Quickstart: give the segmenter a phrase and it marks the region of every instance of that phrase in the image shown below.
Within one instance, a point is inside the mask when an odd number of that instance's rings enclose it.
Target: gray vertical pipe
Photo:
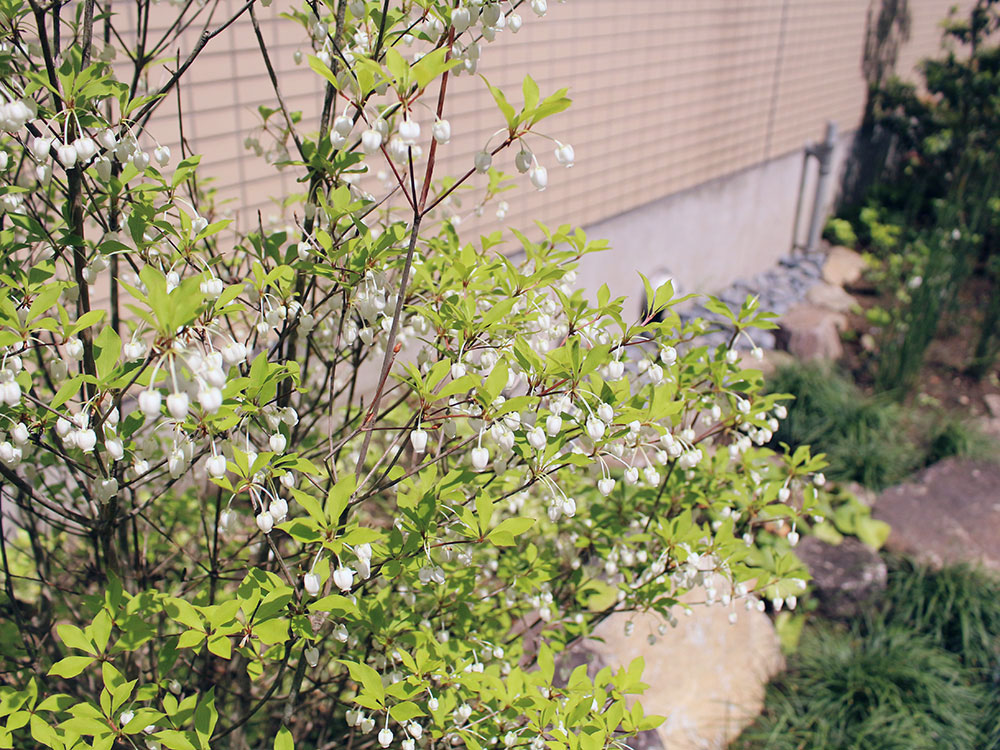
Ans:
[[[825,218],[824,213],[832,170],[833,154],[836,142],[838,127],[836,122],[828,121],[826,125],[826,132],[824,142],[816,148],[816,154],[819,164],[815,196],[812,215],[805,249],[807,253],[812,253],[817,249]]]

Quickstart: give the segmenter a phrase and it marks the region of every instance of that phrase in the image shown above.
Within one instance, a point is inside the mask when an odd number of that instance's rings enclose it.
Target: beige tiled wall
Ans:
[[[799,149],[808,140],[821,137],[825,120],[836,119],[842,131],[854,129],[860,121],[866,89],[861,67],[868,18],[878,16],[883,0],[570,0],[563,5],[551,1],[549,15],[540,21],[524,8],[525,24],[518,36],[506,32],[484,50],[481,72],[518,99],[521,79],[530,70],[545,92],[568,85],[575,104],[568,112],[544,123],[546,132],[574,145],[578,163],[571,171],[558,168],[545,141],[533,141],[550,171],[550,189],[538,194],[527,185],[505,196],[512,206],[504,224],[525,226],[530,220],[587,225],[688,188]],[[275,103],[248,19],[213,41],[193,68],[181,92],[187,138],[204,156],[205,174],[215,176],[219,193],[244,228],[256,223],[257,210],[266,217],[280,213],[272,198],[297,190],[291,172],[280,175],[243,148],[243,138],[257,125],[256,107]],[[502,120],[479,78],[461,77],[454,82],[447,112],[456,137],[442,152],[442,170],[455,173],[471,165],[472,157]],[[304,66],[295,67],[292,58],[303,32],[291,22],[277,18],[283,3],[278,0],[260,16],[289,106],[311,116],[318,108],[319,79]],[[937,51],[940,41],[939,22],[954,0],[884,0],[908,8],[910,41],[903,45],[896,70],[911,75],[918,60]],[[164,140],[176,139],[172,100],[164,105],[158,127]],[[500,227],[491,214],[472,222],[476,230]],[[513,172],[513,152],[497,165]]]

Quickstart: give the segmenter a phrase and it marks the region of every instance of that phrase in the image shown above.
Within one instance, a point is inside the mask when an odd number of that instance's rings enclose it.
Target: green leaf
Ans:
[[[502,91],[498,88],[490,84],[484,76],[480,76],[486,84],[496,103],[500,109],[510,129],[516,128],[517,116],[514,106],[510,105]]]
[[[274,744],[274,750],[294,750],[294,741],[290,731],[286,727],[282,726],[275,737]]]
[[[85,635],[83,631],[77,626],[70,624],[60,624],[56,629],[59,637],[68,647],[84,651],[92,655],[97,655],[97,651],[91,639]]]
[[[106,609],[102,609],[94,618],[91,625],[87,629],[99,651],[105,651],[109,642],[112,625],[112,620],[110,615]]]
[[[356,617],[360,617],[360,612],[356,604],[346,597],[338,594],[332,594],[321,598],[309,604],[308,609],[313,612],[325,612],[342,615],[352,615]]]
[[[365,664],[344,660],[337,660],[347,667],[352,679],[357,683],[363,687],[364,691],[372,696],[380,706],[384,706],[385,696],[385,692],[381,677],[373,668]]]
[[[50,408],[56,409],[74,397],[79,391],[83,384],[83,378],[80,376],[76,376],[63,383],[49,404]]]
[[[410,66],[400,53],[393,47],[389,47],[385,53],[385,64],[392,76],[396,82],[396,88],[401,91],[409,88]]]
[[[206,636],[204,632],[193,630],[188,630],[181,634],[177,643],[177,648],[190,648],[198,646],[202,643]]]
[[[55,663],[49,670],[47,674],[51,676],[56,676],[70,678],[78,675],[94,661],[93,657],[75,656],[69,656]]]
[[[522,85],[524,100],[524,112],[532,112],[537,105],[540,97],[540,92],[537,84],[529,74],[524,79]]]
[[[425,715],[423,710],[415,703],[408,701],[403,701],[391,707],[390,714],[392,719],[399,722],[405,722],[417,717]]]
[[[67,336],[73,336],[81,331],[102,321],[105,315],[105,310],[94,309],[87,312],[80,316],[69,331]]]
[[[173,730],[162,730],[152,735],[161,742],[164,747],[170,750],[198,750],[197,746],[193,744],[189,737],[189,733]]]
[[[309,55],[308,58],[309,65],[312,70],[320,75],[335,87],[339,89],[339,85],[334,74],[327,65],[314,55]]]
[[[482,388],[485,401],[487,405],[491,404],[500,394],[507,383],[509,374],[509,368],[504,360],[500,360],[496,364],[483,384]]]
[[[207,647],[209,651],[219,657],[227,660],[231,658],[232,652],[232,644],[230,638],[224,635],[214,635],[208,639]]]
[[[416,81],[419,88],[423,89],[444,72],[462,63],[461,59],[445,59],[448,52],[448,46],[443,46],[434,50],[423,57],[410,68],[410,73]]]
[[[889,535],[891,530],[890,526],[886,522],[866,516],[861,516],[855,520],[855,531],[859,540],[873,549],[880,549],[885,543]]]
[[[494,529],[488,534],[487,539],[497,546],[513,546],[514,542],[514,538],[524,533],[535,523],[535,519],[521,517],[505,519]]]
[[[98,379],[104,381],[117,365],[121,350],[121,339],[111,326],[103,327],[94,342],[97,350],[96,365]]]

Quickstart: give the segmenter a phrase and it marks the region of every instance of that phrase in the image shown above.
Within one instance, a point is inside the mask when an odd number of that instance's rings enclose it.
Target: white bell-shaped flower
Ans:
[[[342,591],[348,591],[353,587],[355,571],[350,568],[344,566],[340,566],[334,571],[333,576],[334,584]]]
[[[426,431],[420,428],[411,431],[409,438],[413,449],[415,453],[420,454],[424,453],[427,445],[428,435]]]

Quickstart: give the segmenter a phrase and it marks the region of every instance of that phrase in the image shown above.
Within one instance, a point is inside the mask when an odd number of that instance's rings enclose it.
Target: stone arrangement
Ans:
[[[763,350],[784,350],[801,359],[825,358],[835,360],[843,353],[840,336],[847,326],[846,314],[856,303],[844,287],[858,282],[865,266],[864,258],[854,251],[843,247],[833,247],[827,252],[802,253],[796,252],[781,258],[776,266],[757,275],[750,280],[738,280],[715,295],[729,306],[738,308],[749,295],[756,296],[763,308],[779,314],[779,329],[775,331],[758,331],[753,333],[753,344]],[[682,312],[682,319],[701,317],[714,322],[718,319],[699,302]],[[714,335],[713,344],[725,343],[730,335],[721,331]],[[752,347],[751,342],[742,337],[736,346],[746,351]]]

